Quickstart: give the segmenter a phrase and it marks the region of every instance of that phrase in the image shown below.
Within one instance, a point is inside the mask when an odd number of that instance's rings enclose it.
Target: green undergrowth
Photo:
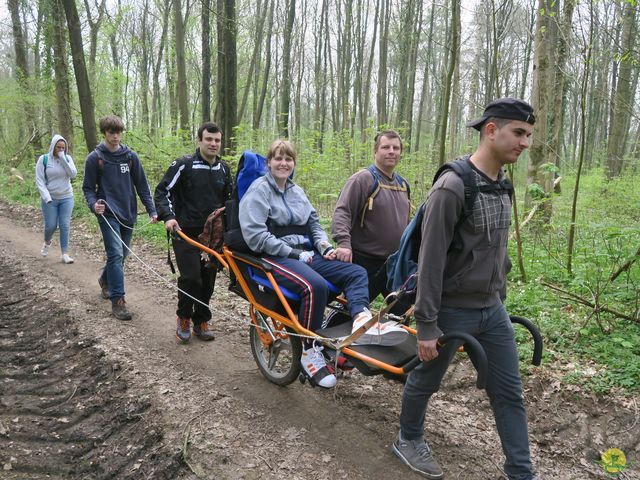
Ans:
[[[609,276],[633,257],[640,244],[640,202],[639,175],[627,175],[606,183],[602,170],[593,170],[581,178],[572,273],[567,273],[567,248],[574,178],[570,171],[563,180],[564,193],[554,196],[552,222],[541,225],[534,220],[521,230],[526,282],[516,263],[516,241],[512,238],[510,246],[514,267],[511,273],[507,306],[510,313],[528,318],[541,328],[545,344],[543,366],[564,383],[578,385],[598,393],[620,391],[627,395],[635,395],[640,389],[640,327],[638,316],[640,305],[640,260],[612,281]],[[341,187],[350,174],[370,161],[370,149],[360,146],[348,148],[337,138],[326,138],[323,154],[313,150],[312,136],[299,142],[299,148],[304,154],[296,172],[296,181],[301,184],[321,215],[323,226],[328,229],[334,204]],[[153,189],[172,160],[191,150],[178,143],[166,142],[159,146],[144,142],[145,138],[130,131],[127,142],[139,152]],[[24,180],[19,180],[8,168],[0,169],[0,196],[10,202],[40,206],[32,165],[23,165],[19,172]],[[403,158],[401,173],[412,182],[412,201],[417,205],[423,201],[435,167],[411,154]],[[83,161],[76,161],[79,173],[73,184],[75,193],[74,222],[98,234],[96,219],[86,207],[81,190]],[[160,251],[166,249],[166,236],[162,223],[137,230],[134,236],[149,242]],[[533,348],[530,336],[522,328],[515,326],[523,369],[528,370]],[[265,153],[271,138],[250,138],[248,133],[238,132],[250,148]],[[517,191],[521,193],[526,165],[520,164],[515,177]],[[522,218],[528,213],[520,194],[518,207]],[[147,224],[147,217],[141,205],[138,225]],[[578,297],[593,306],[580,304]],[[625,320],[612,311],[630,317]],[[552,289],[549,285],[562,289],[564,293]],[[229,158],[234,166],[238,158]]]

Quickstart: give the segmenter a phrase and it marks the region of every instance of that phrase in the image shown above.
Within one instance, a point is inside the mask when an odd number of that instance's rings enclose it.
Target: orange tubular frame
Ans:
[[[244,259],[240,259],[224,245],[222,255],[185,235],[182,231],[178,230],[176,233],[189,244],[196,247],[213,256],[225,269],[232,271],[242,290],[250,304],[250,313],[253,324],[257,326],[255,310],[288,327],[298,334],[314,337],[320,341],[327,341],[327,339],[303,327],[300,323],[274,278],[271,272],[265,270],[259,265]],[[271,310],[259,304],[253,294],[239,268],[236,261],[240,261],[263,271],[273,290],[286,312],[286,316]],[[403,368],[393,366],[358,352],[346,346],[341,352],[347,355],[390,373],[398,375],[404,374]],[[404,327],[408,332],[415,335],[416,331],[408,327]],[[261,335],[262,340],[270,341]],[[342,299],[338,300],[344,303]]]

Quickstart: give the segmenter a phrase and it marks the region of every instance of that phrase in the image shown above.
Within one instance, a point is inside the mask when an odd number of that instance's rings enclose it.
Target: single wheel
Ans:
[[[300,337],[293,336],[288,334],[290,330],[271,318],[263,316],[260,312],[254,311],[252,315],[252,323],[249,334],[252,354],[261,373],[272,383],[283,386],[290,384],[297,379],[300,373],[300,361],[302,346]]]

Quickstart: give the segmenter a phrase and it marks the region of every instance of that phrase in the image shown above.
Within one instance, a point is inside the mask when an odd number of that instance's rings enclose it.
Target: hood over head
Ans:
[[[51,158],[55,157],[54,150],[56,144],[61,140],[65,142],[65,155],[69,155],[69,150],[68,143],[64,137],[58,134],[55,134],[52,139],[50,145],[49,149],[48,154]]]

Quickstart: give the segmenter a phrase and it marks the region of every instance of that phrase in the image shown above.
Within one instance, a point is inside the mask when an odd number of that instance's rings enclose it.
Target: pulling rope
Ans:
[[[105,199],[98,199],[97,203],[103,204],[108,207],[116,221],[123,227],[130,230],[135,231],[140,231],[148,226],[154,222],[151,220],[145,224],[139,227],[135,227],[129,226],[121,222],[117,215]],[[100,214],[103,218],[104,218],[104,214]]]

